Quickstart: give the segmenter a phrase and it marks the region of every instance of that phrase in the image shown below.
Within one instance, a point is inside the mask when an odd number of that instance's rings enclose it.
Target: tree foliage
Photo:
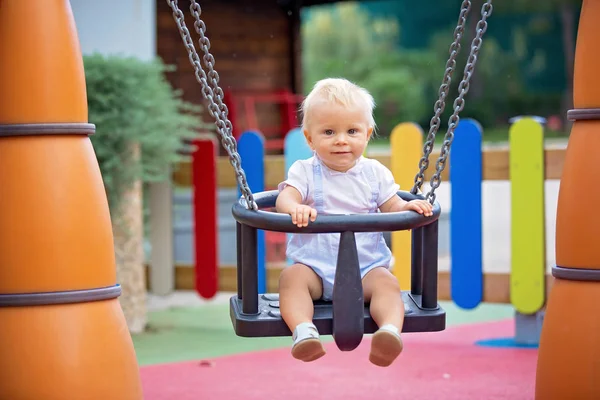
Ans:
[[[183,138],[195,136],[195,129],[204,125],[198,115],[200,108],[182,100],[179,93],[172,88],[166,79],[164,74],[169,68],[159,60],[145,62],[132,58],[95,54],[84,57],[89,113],[89,122],[96,124],[96,134],[91,137],[102,174],[112,215],[118,215],[119,204],[123,194],[135,181],[140,180],[145,183],[166,179],[170,164],[179,160],[178,150]],[[135,155],[135,146],[139,146],[142,156]]]
[[[494,2],[494,13],[513,13],[511,14],[522,12],[556,12],[565,6],[578,8],[582,5],[582,0],[546,0],[542,1],[520,0],[503,0],[498,2]]]
[[[312,10],[303,25],[304,74],[305,92],[309,91],[316,80],[331,76],[343,76],[367,88],[373,95],[377,103],[375,115],[381,133],[388,134],[397,123],[408,121],[417,122],[427,131],[444,72],[455,27],[455,20],[443,26],[437,25],[427,47],[408,49],[399,45],[403,33],[396,16],[375,18],[363,9],[358,2],[347,2]],[[513,28],[508,45],[504,39],[504,48],[488,33],[484,38],[477,60],[476,68],[461,116],[475,118],[485,126],[506,124],[510,117],[523,114],[547,115],[558,112],[561,94],[537,93],[527,90],[526,83],[546,70],[550,62],[544,52],[531,46],[526,39],[531,33],[532,28]],[[473,36],[471,29],[479,18],[482,1],[474,2],[465,32],[442,119],[441,129],[445,129],[461,79]],[[515,0],[513,7],[526,7],[526,1]],[[499,6],[501,12],[518,12],[505,7]],[[553,0],[553,4],[565,3],[576,0]],[[487,24],[494,24],[494,14]]]
[[[398,24],[394,19],[372,19],[355,3],[341,3],[333,8],[315,12],[307,23],[303,24],[304,62],[304,72],[305,92],[309,91],[317,80],[327,77],[340,76],[348,79],[364,87],[372,93],[377,103],[375,117],[382,133],[388,134],[390,129],[399,122],[421,120],[429,113],[433,103],[426,102],[432,89],[432,76],[440,77],[443,66],[435,53],[419,51],[400,51],[397,45],[400,32]]]

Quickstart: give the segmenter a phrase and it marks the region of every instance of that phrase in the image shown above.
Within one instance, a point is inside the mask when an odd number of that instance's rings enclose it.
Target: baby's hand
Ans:
[[[433,214],[432,211],[432,206],[428,201],[424,200],[414,200],[407,202],[405,208],[407,210],[413,210],[425,216],[430,216]]]
[[[309,220],[313,222],[316,220],[317,210],[306,205],[299,205],[295,207],[297,208],[291,210],[290,214],[292,218],[292,222],[299,227],[307,227]]]

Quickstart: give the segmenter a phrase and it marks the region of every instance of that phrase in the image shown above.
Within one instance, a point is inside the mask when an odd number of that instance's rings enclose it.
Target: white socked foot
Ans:
[[[392,364],[394,361],[402,351],[403,347],[403,343],[400,336],[400,333],[396,327],[390,324],[386,324],[379,328],[374,334],[372,338],[369,358],[370,362],[377,366],[386,367]]]
[[[309,321],[298,325],[295,329],[292,336],[294,343],[292,349],[292,356],[295,358],[305,362],[313,361],[321,357],[325,354],[325,350],[320,340],[318,331],[315,325]]]

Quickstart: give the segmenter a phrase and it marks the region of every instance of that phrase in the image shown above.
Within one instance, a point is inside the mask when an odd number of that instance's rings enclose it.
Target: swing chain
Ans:
[[[457,25],[454,31],[453,41],[450,46],[449,51],[450,55],[445,67],[445,71],[439,91],[439,97],[434,106],[434,115],[430,122],[430,127],[423,150],[423,155],[419,162],[419,170],[414,179],[414,185],[411,192],[416,195],[424,183],[425,177],[425,172],[429,166],[429,157],[433,149],[436,134],[440,126],[440,117],[445,108],[445,101],[449,91],[453,73],[456,66],[456,60],[461,48],[461,41],[464,31],[466,20],[471,8],[471,1],[464,0],[461,5],[460,12]]]
[[[194,68],[197,81],[201,84],[203,97],[209,102],[208,112],[215,119],[215,123],[223,145],[229,156],[230,163],[234,168],[237,180],[248,207],[254,210],[259,210],[248,184],[245,173],[241,166],[241,159],[237,149],[237,144],[232,134],[232,124],[228,117],[228,108],[223,102],[224,93],[219,84],[219,75],[214,68],[215,60],[210,51],[210,40],[205,36],[206,27],[204,22],[201,18],[201,7],[195,0],[191,0],[190,10],[195,19],[194,25],[196,32],[200,35],[199,44],[204,54],[203,58],[204,64],[208,71],[208,75],[203,68],[186,24],[184,15],[178,6],[178,0],[166,0],[173,11],[173,17],[177,25],[187,50],[190,62]]]
[[[459,114],[463,109],[465,104],[464,96],[469,92],[470,81],[472,77],[478,57],[478,54],[481,47],[483,36],[487,29],[487,19],[491,14],[493,9],[492,4],[492,0],[487,0],[483,5],[481,9],[481,17],[476,26],[476,34],[471,43],[471,50],[464,69],[463,78],[460,83],[458,88],[459,94],[455,100],[453,106],[454,112],[449,118],[448,127],[440,153],[440,155],[436,163],[436,171],[431,178],[430,185],[431,189],[426,196],[432,205],[436,197],[434,192],[439,186],[441,182],[441,175],[445,167],[450,148],[454,137],[454,131],[458,125],[460,119]]]

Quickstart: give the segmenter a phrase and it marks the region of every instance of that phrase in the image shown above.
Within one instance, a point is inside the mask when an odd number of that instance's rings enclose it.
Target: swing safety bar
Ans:
[[[426,217],[412,211],[392,213],[349,215],[321,215],[306,227],[300,228],[293,224],[289,215],[261,210],[275,207],[278,191],[267,191],[253,194],[259,210],[248,210],[243,197],[233,205],[232,213],[237,222],[237,271],[238,293],[231,300],[231,317],[238,336],[283,336],[291,334],[279,312],[278,294],[258,294],[257,229],[293,233],[340,233],[340,242],[332,301],[316,301],[313,321],[321,334],[332,334],[337,345],[342,351],[351,351],[359,345],[365,333],[372,333],[378,330],[364,301],[355,237],[355,232],[371,232],[412,230],[412,262],[411,291],[402,293],[405,306],[404,332],[438,331],[445,329],[445,312],[437,305],[438,255],[438,220],[441,210],[439,203],[434,203],[432,216]],[[398,194],[403,200],[425,199],[421,195],[399,190]]]
[[[239,222],[263,230],[292,233],[340,233],[345,231],[360,232],[373,232],[396,231],[414,229],[429,224],[438,219],[441,212],[440,204],[436,202],[433,205],[433,215],[429,218],[412,211],[389,213],[355,214],[343,215],[319,215],[315,221],[310,223],[305,227],[299,227],[293,224],[290,216],[285,214],[259,210],[275,207],[278,194],[277,189],[253,194],[259,211],[249,210],[243,197],[233,206],[233,216]],[[398,196],[407,201],[419,199],[425,200],[424,196],[404,191],[399,191]]]

